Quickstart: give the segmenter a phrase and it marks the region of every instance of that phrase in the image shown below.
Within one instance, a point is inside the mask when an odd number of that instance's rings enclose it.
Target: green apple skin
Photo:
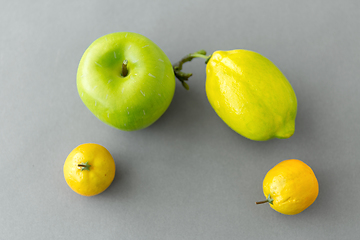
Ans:
[[[82,57],[79,64],[77,74],[77,86],[78,92],[83,102],[94,115],[107,124],[121,130],[128,131],[132,131],[142,129],[147,127],[154,123],[166,110],[172,101],[175,89],[175,78],[171,62],[165,54],[157,45],[147,38],[137,33],[125,32],[118,32],[109,34],[99,38],[92,43],[85,52]],[[122,65],[124,60],[128,61],[127,69],[129,74],[122,76]]]

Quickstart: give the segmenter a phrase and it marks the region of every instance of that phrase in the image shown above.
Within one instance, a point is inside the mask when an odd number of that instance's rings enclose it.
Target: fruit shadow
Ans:
[[[297,100],[298,104],[297,113],[295,124],[295,132],[294,136],[302,141],[307,141],[310,139],[316,139],[317,134],[316,133],[316,128],[314,124],[316,120],[317,111],[317,107],[322,107],[318,106],[316,102],[310,101],[310,99],[314,99],[317,93],[309,86],[305,89],[298,89],[298,90],[294,87],[297,94]]]
[[[213,110],[207,100],[204,86],[200,86],[190,85],[190,90],[186,90],[180,83],[177,79],[176,87],[173,99],[167,110],[165,112],[156,122],[146,129],[156,134],[156,132],[164,132],[165,134],[171,131],[179,133],[189,132],[192,128],[196,127],[200,123],[204,123],[209,116],[208,116],[207,112]],[[198,83],[203,80],[194,78],[190,80],[194,82],[198,82],[197,85],[202,85]]]
[[[112,155],[116,164],[116,171],[114,179],[112,183],[108,188],[108,189],[101,194],[104,197],[108,196],[109,197],[123,198],[127,198],[130,196],[132,188],[132,179],[131,168],[123,161],[119,161],[119,159],[123,159],[123,157],[116,153]]]
[[[329,172],[323,169],[316,169],[315,173],[319,184],[319,193],[317,198],[313,204],[304,212],[305,217],[315,218],[317,217],[322,219],[324,222],[327,219],[335,217],[341,215],[341,213],[337,207],[337,201],[328,201],[337,195],[336,189],[331,186],[336,186],[335,179],[332,174],[329,174]]]

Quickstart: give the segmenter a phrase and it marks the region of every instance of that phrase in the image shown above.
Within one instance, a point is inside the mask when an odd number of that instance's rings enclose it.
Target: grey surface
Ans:
[[[359,87],[360,65],[360,5],[358,0],[332,1],[264,1],[255,0],[233,1],[165,1],[0,1],[0,151],[0,239],[172,239],[357,239],[359,235],[360,163]],[[258,142],[245,139],[228,128],[214,112],[207,100],[204,87],[206,75],[203,60],[197,60],[185,65],[185,70],[195,73],[189,83],[191,90],[186,92],[177,82],[174,99],[165,114],[149,128],[135,132],[123,132],[105,125],[92,115],[79,98],[75,82],[78,63],[84,51],[97,38],[110,32],[131,31],[145,35],[152,40],[175,62],[188,53],[204,48],[209,52],[242,48],[259,52],[273,61],[289,79],[298,97],[298,113],[295,135],[289,139]],[[281,215],[267,206],[257,206],[253,203],[263,199],[262,181],[267,171],[279,162],[290,158],[301,159],[312,167],[319,181],[320,193],[315,203],[301,214],[294,216]],[[69,152],[78,145],[87,142],[94,142],[105,146],[115,158],[117,174],[113,183],[103,194],[88,198],[74,193],[67,185],[63,177],[62,167]]]

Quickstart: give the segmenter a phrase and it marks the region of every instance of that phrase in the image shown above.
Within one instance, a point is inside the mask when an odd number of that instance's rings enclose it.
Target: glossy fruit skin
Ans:
[[[297,101],[295,93],[292,87],[286,78],[278,68],[269,60],[263,56],[255,52],[246,50],[234,50],[230,51],[217,51],[213,53],[206,67],[207,76],[206,81],[206,91],[209,102],[215,111],[226,124],[235,131],[243,136],[252,140],[261,141],[265,141],[274,138],[288,138],[292,136],[295,130],[295,120],[297,112]]]
[[[77,193],[84,196],[93,196],[102,192],[108,188],[112,182],[115,176],[115,163],[113,158],[107,149],[100,145],[92,143],[87,143],[79,146],[72,150],[66,160],[63,168],[64,178],[71,189]],[[78,165],[86,162],[90,165],[89,170],[83,170]]]
[[[102,121],[111,126],[126,131],[132,131],[142,129],[152,124],[166,111],[172,100],[175,89],[175,79],[171,63],[163,51],[154,43],[149,39],[137,33],[125,32],[119,32],[106,35],[93,42],[84,53],[80,61],[77,74],[77,86],[78,92],[82,100],[89,110]],[[122,76],[122,65],[124,60],[128,60],[128,75]]]
[[[295,159],[291,159],[280,162],[266,174],[263,183],[263,192],[266,197],[268,197],[270,193],[270,198],[274,200],[270,205],[274,210],[287,215],[294,215],[300,213],[311,205],[317,198],[319,191],[319,187],[317,179],[314,173],[310,167],[302,161]]]

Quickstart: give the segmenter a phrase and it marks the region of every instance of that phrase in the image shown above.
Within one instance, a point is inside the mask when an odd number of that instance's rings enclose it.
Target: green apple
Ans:
[[[165,54],[157,45],[147,38],[137,33],[125,32],[119,32],[106,35],[94,41],[88,48],[83,55],[80,61],[77,73],[77,87],[79,95],[84,103],[92,113],[102,121],[109,125],[122,130],[129,131],[142,129],[152,124],[166,111],[172,100],[175,89],[175,78],[171,62]]]

